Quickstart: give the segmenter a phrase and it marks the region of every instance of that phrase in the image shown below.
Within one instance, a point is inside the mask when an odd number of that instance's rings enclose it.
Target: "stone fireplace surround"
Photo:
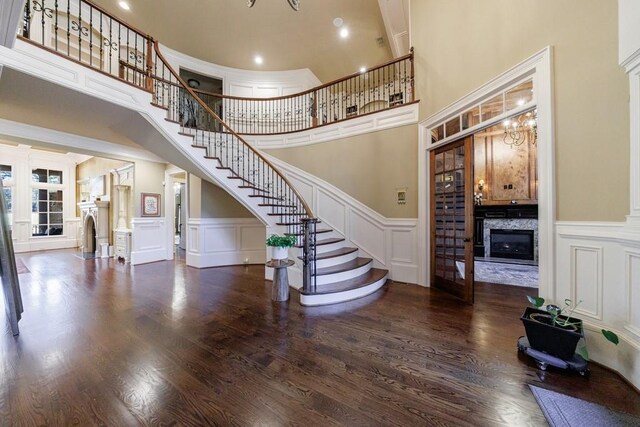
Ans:
[[[104,258],[108,257],[108,249],[106,254],[102,250],[103,246],[106,242],[108,248],[109,239],[109,201],[95,201],[91,202],[82,202],[77,204],[81,212],[81,219],[82,223],[81,232],[82,252],[84,257],[91,257],[89,252],[95,254],[95,258],[100,257]],[[90,223],[89,218],[92,218],[96,234],[95,248],[91,243]]]
[[[484,234],[483,236],[485,252],[485,258],[490,257],[490,230],[495,229],[520,230],[533,230],[534,258],[534,262],[538,262],[538,219],[527,219],[514,218],[510,219],[484,219]]]
[[[476,257],[490,258],[490,230],[494,229],[515,230],[533,230],[534,257],[534,261],[537,265],[539,257],[539,238],[537,212],[537,205],[524,205],[514,204],[512,205],[487,205],[475,206],[474,213],[475,221],[474,252]]]

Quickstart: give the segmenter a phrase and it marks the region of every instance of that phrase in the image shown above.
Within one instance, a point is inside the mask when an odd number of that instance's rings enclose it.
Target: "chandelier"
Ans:
[[[300,0],[287,0],[288,3],[293,10],[298,11],[299,11],[300,5]],[[256,2],[256,0],[248,0],[246,5],[250,8],[254,6]]]
[[[525,143],[528,139],[533,146],[537,143],[537,110],[533,110],[512,119],[508,119],[503,122],[505,128],[504,132],[503,141],[506,145],[513,147],[519,146]]]

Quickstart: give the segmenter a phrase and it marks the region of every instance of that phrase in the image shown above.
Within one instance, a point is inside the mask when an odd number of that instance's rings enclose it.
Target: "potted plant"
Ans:
[[[296,237],[292,235],[278,235],[274,234],[269,236],[266,240],[266,245],[272,248],[271,250],[272,252],[271,258],[274,260],[283,260],[288,259],[288,249],[296,244]]]
[[[578,352],[585,360],[589,359],[584,338],[582,320],[572,317],[575,310],[581,302],[575,304],[569,299],[565,299],[563,308],[555,305],[546,305],[545,311],[541,309],[545,302],[544,298],[528,296],[528,300],[533,305],[526,308],[521,319],[523,323],[530,346],[535,349],[565,360],[571,359],[575,353],[579,342],[582,341],[582,345],[578,348]],[[619,340],[614,332],[602,328],[601,332],[606,339],[617,345]]]

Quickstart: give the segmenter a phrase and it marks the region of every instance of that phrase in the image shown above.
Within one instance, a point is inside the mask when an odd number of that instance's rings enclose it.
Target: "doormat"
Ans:
[[[595,426],[620,426],[624,427],[640,426],[640,418],[629,414],[613,411],[603,406],[531,385],[529,386],[546,419],[551,427],[555,427],[566,426],[570,427]]]
[[[20,274],[30,273],[30,271],[26,266],[23,261],[19,258],[16,258],[16,265],[17,273]]]
[[[474,264],[475,281],[488,283],[537,288],[538,286],[538,267],[536,266],[491,262],[475,261]],[[456,261],[456,265],[458,272],[463,279],[464,277],[464,262],[460,261]]]

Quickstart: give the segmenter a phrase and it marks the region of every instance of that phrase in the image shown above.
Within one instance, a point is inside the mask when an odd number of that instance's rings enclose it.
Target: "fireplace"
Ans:
[[[531,260],[535,260],[534,230],[506,229],[490,229],[490,256],[493,257],[514,259]]]

